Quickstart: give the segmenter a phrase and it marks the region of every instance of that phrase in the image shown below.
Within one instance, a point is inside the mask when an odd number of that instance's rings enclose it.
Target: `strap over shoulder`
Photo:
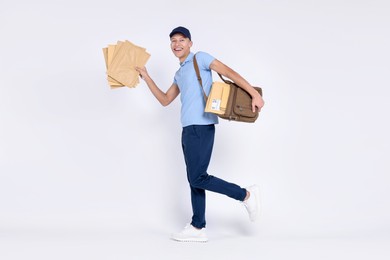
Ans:
[[[200,77],[200,73],[198,65],[196,58],[196,53],[193,58],[193,62],[197,77],[198,81],[203,92],[204,99],[207,103],[207,96],[204,90],[201,75]]]

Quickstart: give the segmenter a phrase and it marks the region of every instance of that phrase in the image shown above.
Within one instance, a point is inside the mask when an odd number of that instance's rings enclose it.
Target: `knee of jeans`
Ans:
[[[190,185],[196,188],[203,188],[205,184],[206,180],[207,182],[208,180],[209,175],[206,173],[202,174],[197,176],[198,177],[193,178],[189,178]]]

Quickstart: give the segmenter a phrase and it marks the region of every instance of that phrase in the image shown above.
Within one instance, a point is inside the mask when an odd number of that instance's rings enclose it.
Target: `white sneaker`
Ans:
[[[253,185],[245,189],[250,193],[250,196],[247,200],[243,201],[243,204],[246,208],[248,212],[250,220],[253,222],[256,221],[260,213],[260,201],[259,188],[257,185]]]
[[[171,239],[182,242],[207,242],[208,240],[207,236],[206,235],[205,228],[200,229],[194,228],[191,224],[187,224],[184,229],[180,232],[178,233],[174,233],[171,235]]]

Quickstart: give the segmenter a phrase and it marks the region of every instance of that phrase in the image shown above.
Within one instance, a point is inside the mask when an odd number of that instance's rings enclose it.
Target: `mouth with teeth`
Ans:
[[[174,48],[174,52],[176,53],[182,51],[183,49],[184,48],[176,47],[178,48]]]

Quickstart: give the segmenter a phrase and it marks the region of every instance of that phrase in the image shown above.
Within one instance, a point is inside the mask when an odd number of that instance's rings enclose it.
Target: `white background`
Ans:
[[[148,71],[160,88],[167,91],[180,64],[169,48],[169,32],[176,26],[183,25],[191,30],[194,44],[192,51],[206,51],[237,71],[254,85],[262,87],[266,104],[256,124],[220,121],[209,173],[244,186],[258,183],[262,190],[263,215],[257,224],[250,223],[244,208],[235,201],[217,194],[208,193],[207,217],[210,242],[207,250],[221,248],[213,254],[222,258],[225,249],[240,243],[236,256],[252,255],[254,250],[243,245],[256,245],[264,259],[285,259],[280,246],[287,248],[285,255],[322,259],[371,256],[375,252],[384,259],[390,254],[382,245],[388,242],[390,235],[390,162],[389,113],[390,5],[385,1],[230,1],[151,1],[2,1],[0,5],[0,243],[2,259],[127,259],[133,257],[152,259],[165,253],[192,251],[195,258],[203,246],[175,244],[167,239],[170,232],[182,228],[192,215],[181,147],[180,104],[179,98],[166,108],[161,107],[142,81],[135,89],[112,90],[107,86],[102,48],[119,40],[128,40],[147,49],[151,56],[147,64]]]

